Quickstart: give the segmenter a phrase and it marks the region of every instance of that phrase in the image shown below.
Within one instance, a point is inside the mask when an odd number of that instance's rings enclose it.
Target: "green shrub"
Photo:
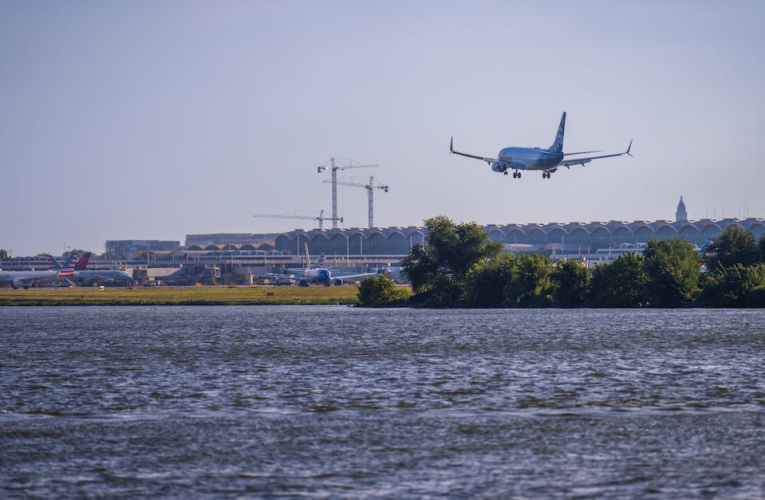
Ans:
[[[592,277],[589,302],[593,307],[608,307],[619,308],[634,307],[646,302],[645,288],[646,280],[642,257],[631,253],[618,257],[610,264],[597,265],[592,271]]]
[[[646,288],[649,302],[655,307],[677,307],[685,305],[692,301],[697,292],[700,275],[699,255],[692,244],[686,240],[676,239],[650,241],[643,255],[644,259],[644,267],[647,279]]]
[[[705,279],[701,297],[701,301],[703,305],[714,307],[763,307],[763,288],[765,288],[765,264],[760,264],[748,267],[738,264],[710,276]]]
[[[589,290],[591,273],[585,264],[573,259],[569,259],[561,262],[557,262],[552,274],[552,279],[555,286],[555,290],[553,294],[553,302],[556,307],[563,307],[568,308],[581,306],[584,302],[587,296]]]
[[[517,257],[517,270],[512,280],[508,282],[504,290],[504,296],[509,305],[523,307],[546,307],[551,305],[554,286],[552,279],[553,265],[549,258],[539,254]]]
[[[512,281],[517,270],[517,260],[510,254],[503,254],[491,260],[486,260],[476,263],[467,274],[464,285],[464,293],[466,304],[471,307],[500,307],[507,304],[504,297],[504,290],[508,283]]]
[[[384,275],[380,275],[367,278],[361,282],[358,293],[358,297],[360,302],[363,307],[379,307],[399,305],[404,305],[411,293],[408,289],[399,287],[389,278]]]

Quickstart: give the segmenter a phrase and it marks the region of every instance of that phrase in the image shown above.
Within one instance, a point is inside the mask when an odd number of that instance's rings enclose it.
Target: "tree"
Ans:
[[[709,261],[709,269],[714,272],[719,272],[726,268],[732,267],[738,264],[745,266],[749,266],[756,263],[758,250],[753,234],[737,226],[729,226],[721,233],[715,241],[708,246],[708,251],[711,255]]]
[[[464,295],[467,305],[473,307],[499,307],[505,304],[504,290],[508,283],[512,281],[517,273],[518,261],[512,254],[506,253],[493,259],[481,261],[475,264],[466,275],[464,286]]]
[[[593,269],[592,274],[589,302],[593,307],[613,307],[617,308],[632,307],[646,302],[645,287],[646,277],[643,265],[643,257],[631,253],[617,257],[612,263],[598,265]]]
[[[384,275],[374,276],[367,278],[361,282],[358,292],[358,297],[363,307],[376,307],[396,305],[403,305],[410,295],[407,289],[398,287],[392,280]]]
[[[705,281],[701,298],[704,305],[715,307],[765,307],[765,264],[759,264],[748,267],[738,264],[710,276]]]
[[[4,261],[9,260],[9,253],[4,249],[0,249],[0,261]]]
[[[427,235],[424,246],[416,245],[411,249],[410,254],[402,260],[402,270],[411,283],[414,292],[413,303],[434,307],[441,307],[454,305],[461,299],[462,293],[461,287],[466,275],[472,266],[480,261],[496,257],[502,249],[501,244],[491,241],[479,225],[472,223],[456,224],[444,215],[425,220]]]
[[[540,307],[549,306],[552,302],[552,295],[554,291],[554,285],[551,278],[553,267],[552,263],[547,257],[537,254],[518,257],[517,271],[513,279],[505,287],[504,294],[505,298],[510,305],[524,307]]]
[[[687,304],[692,301],[698,289],[700,273],[699,255],[692,244],[686,240],[676,239],[650,241],[643,255],[644,259],[644,267],[647,279],[646,290],[651,305],[661,307],[677,307]]]
[[[80,249],[75,249],[64,252],[61,256],[65,258],[73,254],[76,255],[81,256],[88,252],[84,250]],[[89,252],[92,253],[94,252]]]
[[[760,237],[758,241],[758,262],[763,263],[765,263],[765,233],[760,236]]]
[[[557,262],[552,274],[552,279],[555,286],[555,291],[553,295],[553,302],[555,306],[568,308],[581,306],[585,300],[589,289],[590,279],[590,274],[589,270],[585,264],[573,259]]]

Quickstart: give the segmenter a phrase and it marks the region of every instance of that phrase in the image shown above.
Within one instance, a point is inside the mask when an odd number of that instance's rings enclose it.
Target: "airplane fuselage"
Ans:
[[[508,170],[533,170],[554,171],[562,160],[564,156],[562,152],[555,152],[538,148],[527,148],[509,147],[501,150],[498,155],[498,160],[491,165],[492,170],[496,172],[504,172]]]
[[[112,269],[110,270],[81,270],[77,272],[78,274],[79,281],[85,284],[89,284],[96,280],[102,280],[109,283],[116,282],[124,282],[128,283],[133,281],[133,277],[125,271]]]
[[[313,269],[305,269],[303,279],[307,282],[321,284],[329,286],[332,278],[331,273],[328,269],[322,268],[315,268]]]
[[[44,270],[40,271],[0,271],[0,284],[9,284],[15,289],[30,281],[51,279],[61,277],[60,271],[56,270]],[[68,276],[72,276],[72,274],[68,274]]]

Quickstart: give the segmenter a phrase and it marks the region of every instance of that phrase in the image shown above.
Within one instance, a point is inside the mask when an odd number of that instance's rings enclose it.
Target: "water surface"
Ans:
[[[181,496],[218,494],[222,496],[574,496],[762,496],[765,486],[765,310],[481,310],[457,311],[368,310],[339,307],[275,307],[102,307],[0,308],[0,450],[0,496]]]

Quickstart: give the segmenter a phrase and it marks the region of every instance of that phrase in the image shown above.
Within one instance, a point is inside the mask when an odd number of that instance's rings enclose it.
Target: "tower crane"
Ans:
[[[387,193],[390,188],[386,185],[375,184],[374,177],[370,177],[369,184],[363,184],[341,181],[335,181],[335,184],[340,185],[365,188],[368,192],[368,227],[370,228],[374,227],[373,221],[374,215],[374,189],[380,189]],[[328,183],[333,182],[325,180],[324,183]]]
[[[365,165],[350,159],[330,158],[330,166],[324,165],[317,167],[317,172],[320,173],[326,170],[331,170],[332,176],[331,182],[324,181],[332,184],[332,213],[333,229],[337,229],[337,221],[343,222],[341,218],[338,218],[337,205],[337,171],[356,168],[376,168],[380,165]]]
[[[254,217],[267,218],[293,219],[312,220],[318,221],[320,230],[323,230],[323,222],[326,220],[330,220],[334,223],[338,221],[342,223],[344,219],[340,218],[338,219],[334,217],[324,217],[324,210],[321,210],[319,216],[307,216],[293,215],[271,214],[255,214]],[[332,225],[336,228],[336,224]]]

